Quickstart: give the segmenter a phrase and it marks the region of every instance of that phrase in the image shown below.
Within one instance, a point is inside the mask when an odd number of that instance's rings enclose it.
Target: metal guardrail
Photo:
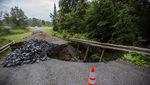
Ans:
[[[130,46],[118,45],[107,43],[102,43],[94,41],[85,40],[73,38],[68,40],[71,41],[81,43],[90,45],[95,46],[96,46],[106,49],[110,49],[123,51],[132,52],[142,53],[143,54],[150,55],[150,49],[137,47],[133,46]]]

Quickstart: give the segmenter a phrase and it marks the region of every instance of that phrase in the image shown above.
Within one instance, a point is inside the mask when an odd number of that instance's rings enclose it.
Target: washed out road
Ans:
[[[115,61],[110,61],[106,63],[92,63],[72,62],[68,62],[54,59],[50,59],[45,61],[32,64],[29,64],[17,67],[3,68],[4,67],[0,66],[0,85],[87,85],[87,80],[89,73],[89,68],[92,66],[96,66],[96,76],[97,82],[96,80],[97,85],[150,85],[150,71],[148,68],[143,70],[131,64],[124,61],[119,60]],[[52,39],[51,41],[55,43],[64,42],[60,39]]]

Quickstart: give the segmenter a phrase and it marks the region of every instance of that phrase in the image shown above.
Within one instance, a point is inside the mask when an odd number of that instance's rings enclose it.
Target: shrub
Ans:
[[[10,31],[11,27],[7,26],[2,26],[0,29],[0,36],[5,35],[9,33],[10,33]]]
[[[130,62],[139,66],[150,65],[149,60],[150,62],[150,59],[149,58],[145,58],[147,57],[143,55],[135,52],[129,52],[131,53],[127,53],[123,55],[123,59],[128,60]]]
[[[133,45],[133,43],[138,41],[139,37],[142,33],[140,26],[138,25],[138,21],[139,17],[135,14],[135,9],[134,5],[130,5],[137,2],[132,1],[132,3],[128,3],[128,1],[123,2],[116,0],[115,1],[111,0],[94,0],[91,2],[87,3],[86,0],[82,0],[85,2],[79,3],[76,5],[78,6],[69,11],[65,12],[64,11],[66,10],[61,9],[62,8],[69,5],[69,2],[65,3],[64,2],[65,6],[64,5],[60,6],[60,9],[57,16],[57,26],[59,30],[58,29],[59,32],[64,30],[68,30],[67,31],[75,34],[77,33],[84,34],[88,34],[88,38],[94,39],[101,42],[108,42],[112,43],[129,45]]]
[[[138,17],[133,13],[132,14],[133,8],[129,6],[127,5],[129,4],[124,4],[120,2],[114,2],[111,0],[94,0],[91,5],[87,12],[86,20],[85,21],[86,27],[85,27],[88,33],[89,31],[90,35],[89,38],[93,38],[99,41],[104,42],[109,42],[113,43],[122,44],[132,45],[133,43],[133,42],[137,41],[137,39],[140,33],[139,32],[139,26],[137,25],[137,21]]]

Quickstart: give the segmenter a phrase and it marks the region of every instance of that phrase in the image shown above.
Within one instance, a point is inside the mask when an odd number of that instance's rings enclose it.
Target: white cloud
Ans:
[[[31,17],[37,17],[37,18],[49,20],[50,17],[49,16],[50,12],[54,12],[53,11],[54,2],[56,2],[57,5],[58,3],[58,1],[50,0],[25,0],[20,4],[22,4],[21,7],[27,14],[28,15]]]
[[[24,11],[26,15],[30,17],[34,17],[47,20],[51,20],[50,19],[49,15],[51,11],[52,14],[53,10],[54,2],[56,3],[57,9],[58,7],[58,1],[60,0],[6,0],[8,1],[4,1],[0,3],[1,6],[0,7],[5,10],[7,10],[11,8],[12,7],[17,5],[18,6]]]

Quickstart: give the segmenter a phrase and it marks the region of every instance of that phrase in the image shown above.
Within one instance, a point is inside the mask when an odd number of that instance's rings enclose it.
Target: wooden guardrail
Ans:
[[[1,53],[11,47],[9,46],[14,43],[14,42],[15,41],[11,42],[1,47],[0,48],[0,53]]]
[[[132,52],[136,52],[148,55],[150,55],[150,49],[137,47],[133,46],[130,46],[118,45],[107,43],[102,43],[94,41],[85,40],[73,38],[68,40],[71,41],[81,43],[90,45],[95,46],[96,46],[106,49],[110,49],[123,51]]]

